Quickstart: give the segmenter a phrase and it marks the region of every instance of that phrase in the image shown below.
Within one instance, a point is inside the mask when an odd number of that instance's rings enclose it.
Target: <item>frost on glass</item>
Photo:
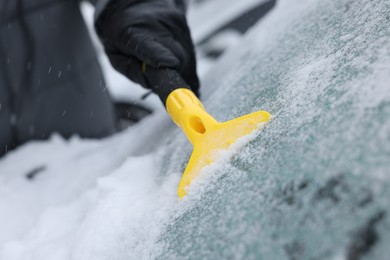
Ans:
[[[260,109],[268,110],[274,117],[265,130],[230,161],[213,185],[198,198],[194,198],[190,209],[170,222],[157,244],[161,247],[159,259],[364,259],[385,259],[389,256],[390,226],[389,218],[390,194],[389,186],[390,150],[390,1],[280,1],[275,11],[257,25],[239,47],[229,53],[209,74],[203,85],[212,94],[205,102],[206,107],[218,120],[225,120]],[[177,161],[182,161],[182,170],[190,149],[188,145],[178,148],[178,140],[168,157],[174,161],[168,168],[178,170]]]

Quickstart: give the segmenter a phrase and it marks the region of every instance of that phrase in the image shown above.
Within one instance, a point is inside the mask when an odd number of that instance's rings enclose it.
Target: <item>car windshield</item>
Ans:
[[[390,90],[389,14],[390,8],[386,1],[364,2],[343,1],[308,3],[302,4],[298,1],[279,2],[273,13],[255,27],[240,45],[219,61],[206,77],[205,88],[214,88],[204,102],[207,109],[222,122],[256,110],[268,110],[273,116],[272,121],[249,145],[235,155],[228,165],[224,164],[217,171],[219,176],[212,179],[196,205],[177,218],[169,227],[161,239],[164,245],[161,259],[173,257],[221,259],[300,259],[333,258],[340,254],[350,259],[357,259],[368,252],[376,259],[386,259],[386,242],[381,242],[379,236],[387,241],[389,232],[382,229],[388,221],[384,216],[390,205],[389,183],[390,155],[389,146]],[[172,150],[172,169],[177,170],[177,157],[182,157],[182,167],[191,149],[184,142],[175,141]],[[196,187],[193,195],[199,192]]]

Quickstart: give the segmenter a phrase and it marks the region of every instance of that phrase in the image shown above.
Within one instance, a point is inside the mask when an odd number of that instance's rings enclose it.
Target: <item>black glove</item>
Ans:
[[[199,81],[196,72],[196,64],[194,48],[185,16],[179,9],[165,0],[111,0],[97,20],[95,26],[98,34],[102,41],[108,56],[113,66],[120,72],[132,80],[147,88],[152,89],[155,93],[159,95],[164,104],[167,96],[172,89],[183,87],[189,87],[198,95]],[[186,86],[155,86],[148,79],[147,69],[154,70],[159,69],[171,69],[176,70],[186,83]]]

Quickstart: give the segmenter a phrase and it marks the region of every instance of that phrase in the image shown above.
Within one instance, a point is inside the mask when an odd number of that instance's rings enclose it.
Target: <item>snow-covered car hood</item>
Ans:
[[[385,259],[389,256],[390,224],[388,213],[390,206],[389,172],[390,166],[390,33],[389,20],[390,6],[388,1],[330,1],[292,0],[280,2],[268,17],[254,27],[238,48],[230,49],[203,80],[205,108],[216,118],[223,121],[260,109],[268,110],[274,117],[263,131],[229,160],[223,160],[205,169],[201,177],[191,186],[187,197],[181,201],[177,198],[176,187],[192,148],[180,131],[171,124],[163,109],[127,131],[102,141],[83,141],[76,138],[68,143],[56,136],[48,143],[32,143],[10,155],[0,163],[0,224],[2,229],[0,259],[278,259]],[[44,169],[31,181],[23,177],[27,171],[45,164]]]

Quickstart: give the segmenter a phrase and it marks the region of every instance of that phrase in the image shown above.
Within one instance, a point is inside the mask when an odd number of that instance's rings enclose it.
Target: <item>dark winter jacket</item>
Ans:
[[[112,105],[107,92],[101,70],[98,64],[96,55],[79,9],[79,2],[75,0],[0,0],[0,155],[15,146],[33,139],[46,139],[52,132],[57,132],[66,137],[76,133],[81,136],[94,138],[106,136],[115,132],[115,120]]]

